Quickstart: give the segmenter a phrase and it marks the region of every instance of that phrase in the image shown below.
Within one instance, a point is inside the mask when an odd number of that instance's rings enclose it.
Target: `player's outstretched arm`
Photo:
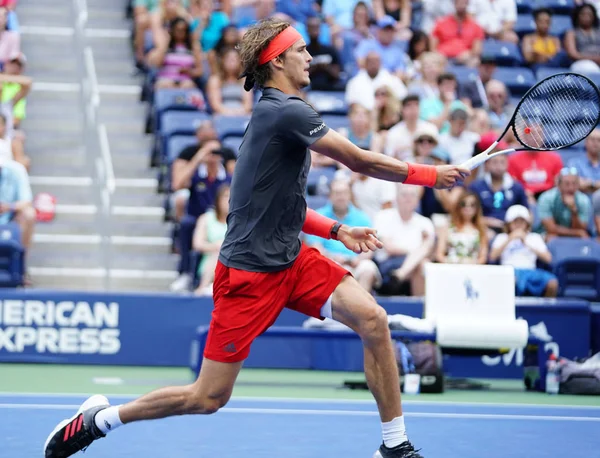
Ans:
[[[433,166],[417,164],[409,164],[383,154],[361,149],[331,128],[325,135],[312,144],[311,149],[342,163],[355,172],[388,181],[421,185],[439,188],[450,188],[460,183],[470,174],[469,170],[455,165]]]

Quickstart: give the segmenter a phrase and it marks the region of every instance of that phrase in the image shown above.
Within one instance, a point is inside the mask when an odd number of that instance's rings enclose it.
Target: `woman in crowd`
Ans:
[[[533,66],[545,65],[548,66],[558,66],[560,63],[556,61],[560,58],[557,55],[561,49],[560,40],[555,36],[549,34],[552,18],[552,14],[550,10],[546,8],[536,10],[533,14],[536,26],[536,32],[524,36],[522,43],[522,50],[523,56],[527,63]]]
[[[244,83],[244,79],[240,79],[241,69],[241,62],[238,50],[234,48],[229,48],[224,53],[219,66],[219,72],[210,76],[206,87],[209,101],[213,113],[221,115],[232,116],[237,116],[250,114],[253,106],[253,91],[247,92],[243,89]]]
[[[400,118],[400,103],[393,91],[389,86],[381,86],[375,90],[375,104],[376,110],[375,115],[377,132],[382,136],[382,142],[389,129],[399,122]]]
[[[541,235],[531,232],[531,215],[528,209],[521,205],[513,205],[507,211],[505,217],[505,232],[496,236],[492,244],[490,259],[493,263],[499,261],[501,265],[509,265],[515,267],[516,293],[519,296],[529,295],[536,296],[556,297],[559,285],[556,277],[551,273],[545,270],[537,268],[538,259],[547,264],[551,263],[552,257]]]
[[[381,149],[380,138],[374,129],[373,117],[371,111],[359,104],[354,103],[350,106],[348,114],[349,120],[349,128],[342,128],[338,131],[353,143],[363,149],[378,151]]]
[[[237,46],[241,38],[238,28],[234,25],[230,24],[223,29],[221,37],[214,47],[214,48],[207,52],[207,57],[212,75],[219,72],[219,63],[223,58],[224,53],[228,50]]]
[[[450,222],[448,226],[439,229],[436,256],[437,261],[443,263],[472,264],[486,264],[488,252],[487,230],[484,222],[481,205],[478,197],[475,193],[468,191],[463,191],[456,205],[451,211]]]
[[[152,35],[152,39],[154,47],[163,49],[168,46],[171,37],[169,33],[170,26],[176,18],[182,18],[187,21],[192,18],[186,8],[187,5],[181,0],[160,0],[158,7],[150,14],[150,26]]]
[[[229,209],[229,201],[230,189],[228,185],[222,185],[217,191],[215,199],[215,208],[205,213],[199,217],[194,231],[193,240],[193,249],[203,255],[203,257],[198,267],[198,275],[200,278],[200,283],[195,293],[201,295],[212,295],[212,290],[211,286],[214,279],[214,273],[220,248],[225,236],[227,227],[226,220]]]
[[[569,57],[575,61],[570,69],[575,72],[588,73],[600,72],[600,23],[596,9],[591,4],[583,4],[573,9],[572,18],[573,29],[568,31],[565,36],[565,48]]]
[[[396,20],[396,35],[398,40],[407,40],[410,38],[412,33],[410,29],[412,14],[412,7],[411,0],[373,0],[373,7],[376,20],[379,20],[385,16],[389,16]]]
[[[418,95],[421,100],[438,97],[439,95],[438,77],[443,73],[447,63],[446,58],[441,54],[434,52],[425,52],[420,55],[419,60],[420,74],[415,75],[417,79],[408,87],[408,93]]]
[[[169,35],[170,39],[166,44],[162,44],[151,51],[148,56],[148,61],[151,66],[159,68],[157,79],[155,86],[156,89],[168,88],[195,88],[196,86],[194,79],[201,77],[203,72],[202,61],[202,54],[199,45],[193,38],[186,20],[182,18],[175,18],[170,25]]]

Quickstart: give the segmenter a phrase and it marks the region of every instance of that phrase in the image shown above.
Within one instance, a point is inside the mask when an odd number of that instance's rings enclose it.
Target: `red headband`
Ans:
[[[262,65],[277,57],[291,47],[294,43],[302,38],[301,34],[297,30],[290,26],[289,26],[277,35],[260,54],[259,59],[259,65]]]

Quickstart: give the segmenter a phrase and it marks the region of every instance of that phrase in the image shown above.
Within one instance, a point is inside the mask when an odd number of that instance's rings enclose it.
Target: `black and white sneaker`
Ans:
[[[411,443],[407,441],[395,447],[391,448],[386,447],[383,443],[373,456],[373,458],[424,458],[419,452],[420,451],[415,449]]]
[[[106,397],[99,395],[94,395],[86,400],[80,407],[74,416],[59,423],[46,440],[44,447],[44,458],[65,458],[85,449],[94,441],[105,436],[95,425],[94,418],[97,412],[109,407],[109,402]]]

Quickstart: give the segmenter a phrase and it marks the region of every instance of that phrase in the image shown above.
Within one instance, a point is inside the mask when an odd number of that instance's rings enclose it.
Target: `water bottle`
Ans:
[[[560,374],[558,361],[556,355],[552,352],[548,359],[547,363],[546,386],[546,393],[551,394],[558,394],[559,392]]]

